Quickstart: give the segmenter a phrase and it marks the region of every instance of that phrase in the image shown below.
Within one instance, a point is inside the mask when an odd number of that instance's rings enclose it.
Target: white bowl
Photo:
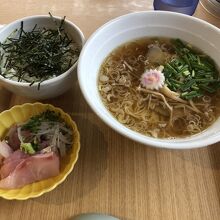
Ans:
[[[73,84],[73,79],[74,69],[76,71],[77,61],[70,69],[58,76],[51,79],[45,81],[41,83],[40,90],[38,90],[38,82],[29,87],[29,83],[19,82],[7,79],[1,76],[0,77],[0,82],[5,88],[18,95],[19,95],[35,99],[43,99],[55,97],[63,93],[69,89]],[[28,32],[28,31],[32,30],[36,23],[40,27],[44,27],[54,29],[54,23],[49,15],[37,15],[23,18],[15,21],[3,27],[0,31],[0,42],[4,42],[7,37],[17,28],[19,29],[22,21],[24,22],[24,30]],[[71,38],[82,47],[84,43],[85,38],[82,32],[76,25],[69,21],[65,19],[65,30],[68,34],[70,38]],[[54,17],[56,21],[60,21],[62,18],[58,17]]]
[[[111,127],[123,135],[141,143],[157,147],[179,149],[195,148],[205,146],[220,141],[220,121],[218,120],[209,128],[200,134],[185,138],[180,138],[171,140],[167,139],[159,139],[146,136],[129,129],[117,121],[105,107],[102,102],[99,93],[97,83],[100,66],[109,53],[120,45],[131,40],[147,36],[158,36],[176,38],[182,39],[203,50],[207,54],[213,58],[218,65],[220,62],[220,30],[208,23],[199,19],[192,17],[176,13],[156,11],[158,12],[141,12],[128,14],[117,18],[109,22],[100,28],[89,38],[82,51],[79,59],[78,70],[78,76],[80,87],[86,100],[98,116]]]

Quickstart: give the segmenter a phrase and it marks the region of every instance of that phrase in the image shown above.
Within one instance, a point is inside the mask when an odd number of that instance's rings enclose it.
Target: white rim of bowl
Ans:
[[[0,34],[6,29],[10,26],[16,23],[27,20],[41,18],[50,18],[50,16],[48,15],[35,15],[31,16],[28,16],[14,21],[1,27],[0,28]],[[68,70],[60,74],[60,75],[44,81],[41,84],[41,86],[45,86],[46,85],[54,82],[59,80],[63,78],[77,66],[79,58]],[[70,21],[66,19],[64,20],[75,29],[76,29],[79,34],[80,37],[82,42],[81,45],[81,49],[80,54],[82,50],[85,43],[85,37],[83,33],[79,27],[77,25]],[[25,87],[30,87],[30,83],[26,82],[16,82],[18,81],[10,80],[5,78],[0,75],[0,80],[4,81],[12,85],[20,86]],[[38,82],[35,82],[31,87],[33,88],[38,87]],[[63,17],[56,16],[52,16],[56,19],[61,20],[62,18]]]
[[[144,135],[134,131],[128,128],[117,121],[113,116],[109,119],[102,115],[102,111],[97,110],[96,106],[91,100],[83,85],[84,84],[79,70],[83,67],[83,62],[82,58],[86,52],[87,48],[94,39],[98,33],[104,29],[109,25],[114,23],[123,18],[144,14],[156,14],[176,16],[195,21],[207,26],[220,34],[220,29],[213,25],[205,21],[198,18],[186,15],[180,13],[164,11],[143,11],[141,12],[135,12],[123,15],[115,18],[111,20],[104,24],[95,31],[89,38],[85,44],[81,52],[78,62],[78,68],[77,72],[79,84],[81,90],[83,95],[87,102],[95,113],[99,117],[109,126],[122,135],[134,141],[138,142],[142,144],[159,148],[176,149],[192,149],[204,147],[215,143],[219,141],[219,135],[213,135],[212,138],[206,139],[199,143],[194,140],[189,140],[188,142],[184,142],[178,139],[159,139]],[[111,123],[110,120],[114,120],[118,123],[119,127],[116,126]],[[130,133],[129,134],[122,132],[126,130]],[[121,129],[119,128],[123,128],[123,131]],[[103,106],[105,109],[104,103]]]

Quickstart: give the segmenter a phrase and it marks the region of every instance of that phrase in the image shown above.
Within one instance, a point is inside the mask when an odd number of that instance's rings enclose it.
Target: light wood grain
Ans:
[[[43,219],[69,219],[78,214],[88,212],[100,212],[114,215],[124,220],[159,220],[163,219],[172,220],[220,220],[220,144],[201,149],[180,151],[156,149],[136,143],[120,135],[107,126],[94,114],[86,103],[81,93],[75,76],[73,88],[58,98],[44,101],[44,103],[50,103],[62,108],[71,115],[78,125],[81,135],[81,146],[80,156],[76,166],[66,181],[53,191],[38,198],[25,201],[8,201],[0,198],[0,220],[23,219]],[[37,14],[47,14],[49,10],[55,15],[61,16],[66,15],[68,19],[76,23],[80,27],[87,37],[98,27],[114,17],[134,11],[140,11],[152,9],[152,1],[136,0],[129,1],[125,0],[118,1],[114,0],[68,0],[62,1],[54,0],[42,1],[26,0],[1,1],[0,12],[0,23],[5,24],[22,17]],[[0,112],[16,104],[36,101],[14,95],[0,87]],[[211,16],[200,5],[194,15],[220,27],[220,21]]]

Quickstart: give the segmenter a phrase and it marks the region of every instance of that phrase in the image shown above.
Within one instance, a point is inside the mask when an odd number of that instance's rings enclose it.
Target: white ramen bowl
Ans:
[[[209,145],[220,141],[220,120],[218,120],[210,127],[206,130],[196,135],[184,138],[168,139],[162,139],[145,136],[126,127],[115,119],[109,111],[107,110],[102,101],[98,89],[98,76],[101,64],[108,55],[112,51],[120,45],[135,39],[145,37],[160,37],[179,38],[199,48],[211,57],[212,57],[217,64],[220,64],[220,30],[216,27],[206,22],[196,18],[172,12],[148,11],[150,12],[141,12],[128,14],[117,18],[107,23],[98,29],[88,40],[81,53],[78,66],[78,76],[80,87],[85,98],[91,107],[102,120],[114,129],[123,135],[131,139],[147,145],[164,148],[183,149],[197,148]]]
[[[32,86],[29,86],[29,83],[23,82],[19,82],[12,80],[6,79],[0,75],[0,84],[10,91],[18,95],[40,100],[41,99],[45,99],[55,97],[62,94],[69,89],[73,84],[73,80],[74,72],[76,75],[76,71],[77,61],[70,69],[58,76],[45,81],[40,84],[40,88],[38,91],[38,83],[34,83]],[[32,30],[36,23],[38,26],[36,27],[44,27],[54,29],[54,22],[49,15],[37,15],[23,18],[15,21],[3,27],[0,31],[0,42],[4,42],[9,35],[16,29],[20,29],[21,21],[25,22],[24,23],[24,30],[28,32]],[[72,39],[82,47],[84,43],[84,36],[81,30],[76,25],[69,21],[65,20],[64,28],[68,35]],[[56,21],[60,22],[61,18],[59,17],[53,17]]]

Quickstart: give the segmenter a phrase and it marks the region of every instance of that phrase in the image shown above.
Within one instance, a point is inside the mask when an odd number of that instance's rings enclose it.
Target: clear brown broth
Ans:
[[[205,106],[204,102],[202,98],[199,98],[193,101],[197,107],[203,113],[190,112],[189,108],[186,110],[178,104],[170,104],[173,106],[176,117],[180,117],[172,123],[174,124],[168,126],[169,116],[160,110],[165,108],[159,99],[153,102],[154,108],[147,106],[150,101],[146,99],[148,94],[138,93],[136,88],[141,84],[139,79],[146,69],[153,69],[163,64],[167,61],[166,58],[157,63],[153,62],[145,63],[138,58],[140,56],[144,59],[149,50],[148,46],[158,41],[160,45],[164,45],[169,53],[167,56],[172,56],[176,54],[171,42],[171,39],[165,38],[142,38],[122,45],[112,51],[105,60],[100,68],[98,84],[101,97],[103,102],[106,107],[117,120],[129,128],[148,136],[163,138],[173,138],[189,136],[201,132],[214,123],[220,114],[220,93],[218,92],[212,95],[207,95],[210,99],[209,107]],[[128,86],[120,85],[119,81],[122,76],[129,78],[131,84]],[[194,122],[198,123],[199,129],[189,130],[188,127],[191,128],[189,124]],[[108,82],[100,80],[102,75],[106,76],[109,78]],[[102,92],[110,86],[111,90],[107,92]],[[213,112],[205,115],[204,112],[210,110]],[[124,68],[124,61],[129,65]],[[136,114],[138,110],[143,112],[140,114]],[[189,116],[189,120],[184,119]],[[195,50],[199,51],[196,47]],[[138,62],[134,62],[135,59]]]

